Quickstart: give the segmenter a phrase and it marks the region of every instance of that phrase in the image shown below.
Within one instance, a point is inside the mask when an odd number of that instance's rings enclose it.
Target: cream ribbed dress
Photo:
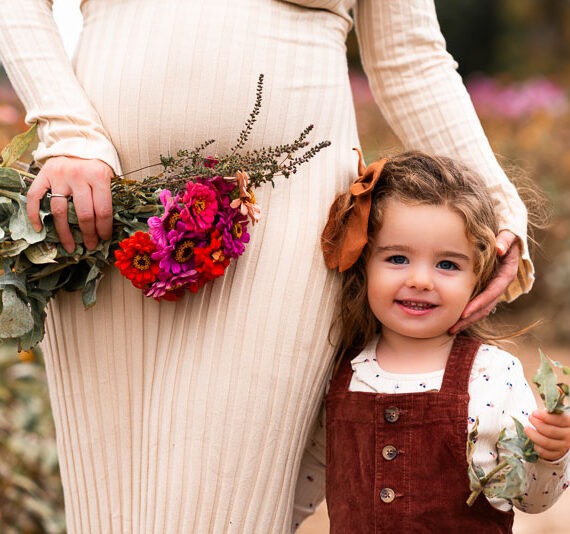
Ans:
[[[431,0],[207,0],[83,0],[84,29],[72,68],[59,39],[48,0],[1,0],[0,5],[0,51],[6,69],[27,110],[29,122],[39,121],[41,143],[35,156],[41,161],[55,154],[102,159],[120,173],[155,163],[161,155],[214,138],[213,152],[223,153],[235,140],[253,104],[258,74],[265,73],[263,109],[247,147],[291,141],[309,122],[315,125],[312,141],[327,139],[333,143],[289,180],[255,192],[264,213],[246,252],[220,280],[178,303],[158,303],[145,297],[111,268],[102,280],[94,309],[83,311],[79,294],[61,294],[52,302],[44,347],[63,478],[69,533],[277,533],[289,531],[296,478],[309,428],[319,406],[333,350],[327,340],[337,278],[326,271],[319,248],[319,236],[333,197],[353,179],[357,161],[351,149],[358,143],[345,54],[345,38],[351,26],[350,9],[354,7],[363,60],[375,95],[388,121],[405,144],[459,157],[484,173],[500,203],[503,225],[525,239],[525,212],[491,152],[439,32]],[[531,263],[523,262],[520,280],[526,290],[532,281]]]

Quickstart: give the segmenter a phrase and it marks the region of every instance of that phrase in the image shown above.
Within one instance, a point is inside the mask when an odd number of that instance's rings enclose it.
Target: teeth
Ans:
[[[433,304],[423,302],[407,301],[401,301],[403,305],[412,309],[417,310],[423,310],[431,308],[435,305],[431,305]]]

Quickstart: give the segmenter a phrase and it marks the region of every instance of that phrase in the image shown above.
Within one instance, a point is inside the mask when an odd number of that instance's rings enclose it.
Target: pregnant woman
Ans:
[[[33,222],[38,199],[51,189],[51,207],[63,246],[74,249],[65,216],[68,201],[73,201],[80,216],[84,242],[90,248],[111,232],[109,178],[159,162],[159,157],[215,138],[211,155],[225,153],[235,142],[255,99],[258,74],[265,74],[262,109],[246,149],[289,142],[308,124],[315,124],[311,140],[332,142],[289,179],[255,191],[263,219],[252,229],[247,252],[230,266],[224,277],[177,302],[157,302],[144,296],[111,267],[99,286],[96,305],[85,312],[79,293],[60,294],[51,302],[43,348],[56,427],[69,533],[289,532],[297,473],[310,427],[320,404],[333,352],[327,338],[337,278],[325,269],[318,239],[333,198],[353,180],[358,139],[348,75],[345,39],[355,20],[363,62],[379,106],[404,145],[460,158],[484,175],[499,205],[502,227],[497,251],[506,259],[492,291],[473,306],[472,315],[487,313],[510,283],[508,299],[530,289],[533,275],[526,249],[526,212],[495,159],[440,33],[432,0],[82,0],[84,27],[73,62],[67,58],[53,19],[50,0],[3,0],[0,4],[0,57],[27,111],[27,122],[38,124],[40,143],[34,156],[43,166],[28,197]]]

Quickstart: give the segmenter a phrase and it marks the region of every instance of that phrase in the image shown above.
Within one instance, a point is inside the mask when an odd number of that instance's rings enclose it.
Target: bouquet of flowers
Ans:
[[[272,185],[277,176],[288,177],[330,143],[324,140],[310,147],[307,138],[313,127],[309,125],[292,143],[241,152],[261,110],[263,79],[262,74],[258,81],[255,105],[234,145],[226,155],[208,156],[203,153],[215,140],[209,140],[191,150],[181,150],[174,156],[161,156],[162,172],[139,181],[126,180],[125,175],[112,179],[111,186],[113,205],[113,237],[100,243],[94,251],[85,249],[72,201],[68,207],[68,220],[77,246],[72,253],[67,253],[60,243],[55,231],[47,197],[42,200],[39,212],[44,226],[39,233],[32,228],[26,214],[26,192],[37,171],[33,166],[27,168],[17,161],[35,137],[35,127],[17,137],[2,151],[0,165],[0,257],[2,261],[2,273],[0,277],[0,340],[15,339],[21,349],[32,348],[44,337],[45,305],[61,289],[70,291],[81,290],[84,306],[88,308],[96,303],[96,288],[106,266],[114,263],[123,275],[147,296],[159,300],[179,300],[187,291],[195,293],[208,282],[223,275],[230,262],[243,254],[250,239],[250,229],[262,216],[252,191],[266,182]]]

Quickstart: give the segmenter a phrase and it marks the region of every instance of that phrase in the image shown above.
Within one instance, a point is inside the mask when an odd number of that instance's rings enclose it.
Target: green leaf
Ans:
[[[549,413],[561,413],[570,409],[563,404],[566,397],[563,389],[557,382],[557,377],[550,365],[551,361],[540,349],[539,351],[541,362],[540,366],[533,378],[533,381],[537,387],[540,396],[543,400],[546,408]],[[559,364],[558,366],[563,367]]]
[[[489,481],[482,490],[487,497],[494,498],[514,499],[521,496],[525,492],[527,485],[526,473],[523,462],[518,458],[513,456],[505,458],[504,462],[505,466],[495,475]]]
[[[34,320],[27,304],[13,287],[8,286],[1,291],[1,298],[2,308],[0,314],[0,338],[17,338],[29,332],[34,326]]]
[[[37,124],[34,125],[24,132],[15,136],[4,148],[1,152],[2,161],[0,163],[0,167],[9,167],[19,159],[27,150],[35,137],[37,128]]]
[[[6,258],[11,257],[17,256],[29,246],[28,242],[24,239],[21,239],[13,241],[7,240],[0,243],[0,257]]]
[[[86,279],[84,287],[82,291],[82,299],[84,307],[87,309],[93,306],[96,302],[96,293],[99,282],[103,274],[103,272],[100,263],[95,263],[91,268]]]
[[[45,334],[45,330],[46,308],[48,300],[53,296],[53,292],[49,291],[42,291],[38,289],[31,292],[30,305],[30,309],[33,322],[33,326],[25,333],[19,337],[19,350],[28,350],[36,346],[43,338]]]
[[[57,256],[57,245],[51,243],[43,242],[36,243],[30,246],[24,251],[26,256],[32,263],[36,264],[57,263],[55,259]]]
[[[46,230],[44,225],[39,233],[33,228],[28,218],[26,208],[26,198],[20,194],[19,197],[16,201],[18,204],[18,209],[15,210],[10,221],[9,228],[12,240],[25,239],[30,244],[36,243],[44,240],[46,236]]]
[[[0,290],[6,288],[13,287],[19,290],[23,295],[27,295],[26,276],[17,273],[11,272],[9,268],[5,264],[3,267],[4,271],[0,277]]]
[[[522,423],[513,417],[513,419],[515,426],[515,433],[503,429],[497,442],[497,448],[509,451],[515,456],[528,462],[533,463],[538,462],[538,454],[535,452],[533,443],[524,432],[524,427]]]
[[[565,366],[560,362],[551,360],[551,363],[556,367],[562,369],[563,374],[568,375],[570,375],[570,367]]]
[[[19,192],[24,187],[24,183],[19,173],[15,169],[4,167],[0,167],[0,188],[12,191]]]

